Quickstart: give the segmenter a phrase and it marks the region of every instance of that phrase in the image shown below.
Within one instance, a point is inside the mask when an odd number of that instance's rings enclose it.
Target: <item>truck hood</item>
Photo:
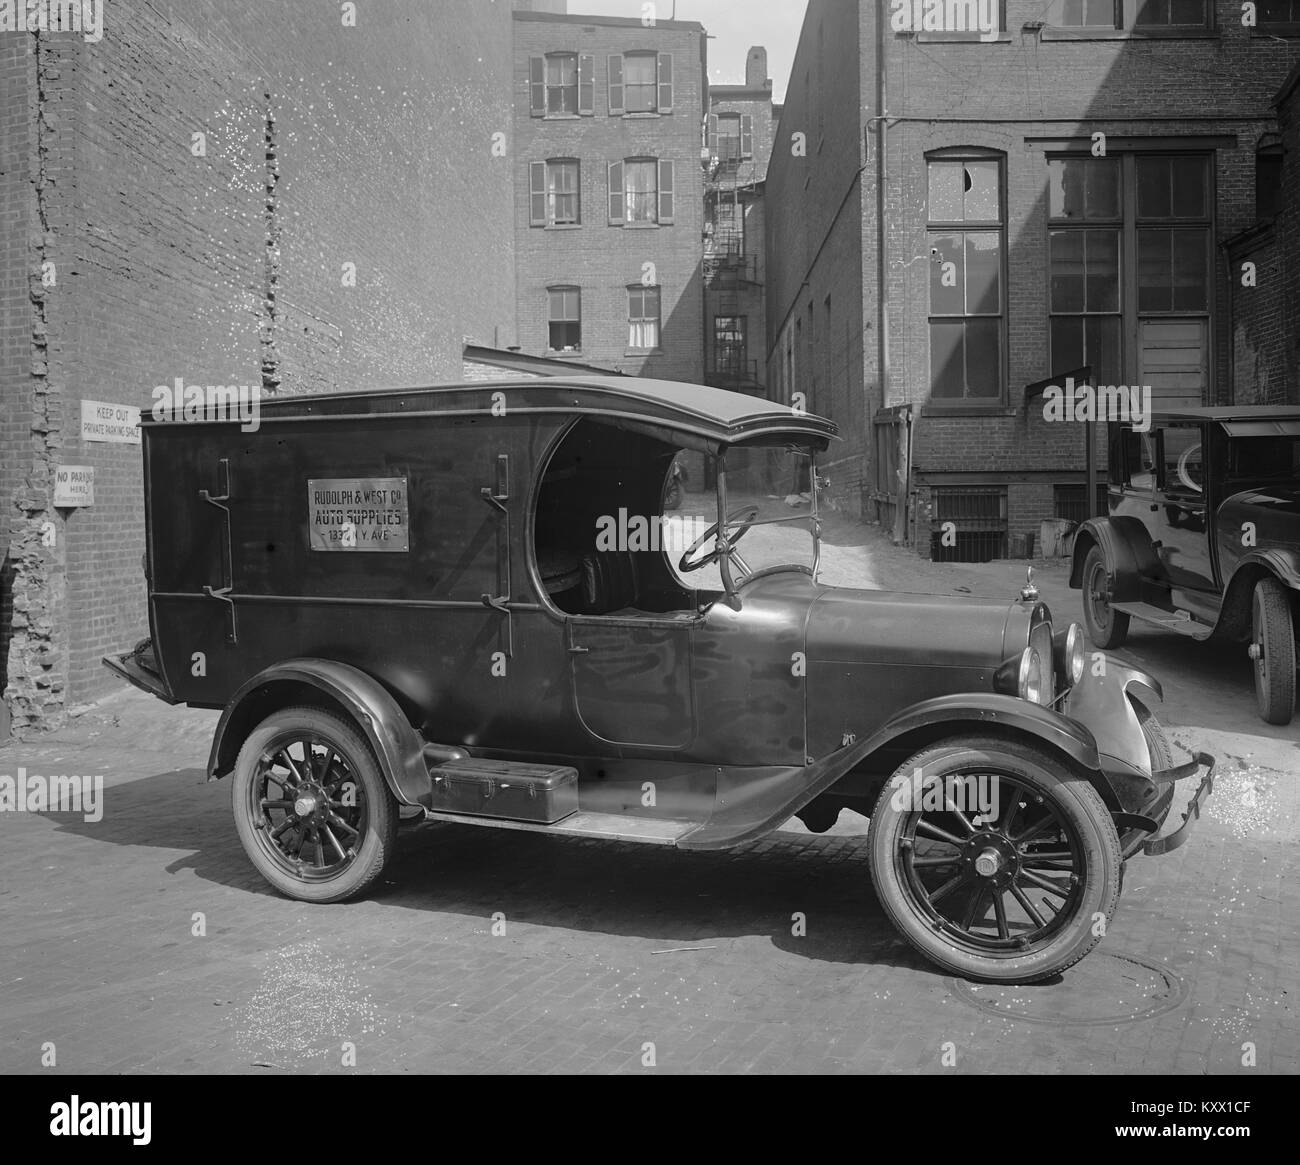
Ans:
[[[807,654],[810,661],[966,668],[991,669],[1025,647],[1028,626],[1036,605],[1048,614],[1042,604],[966,597],[828,588],[812,604],[806,629]]]

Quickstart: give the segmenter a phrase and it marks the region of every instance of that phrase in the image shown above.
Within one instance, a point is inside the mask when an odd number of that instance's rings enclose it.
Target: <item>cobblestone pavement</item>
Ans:
[[[918,958],[884,919],[870,885],[860,819],[846,813],[832,834],[811,836],[798,825],[735,852],[705,854],[442,824],[404,827],[386,879],[362,902],[316,908],[277,897],[252,870],[234,834],[227,782],[204,783],[202,771],[215,714],[166,706],[130,689],[83,713],[56,735],[0,748],[0,772],[105,774],[105,814],[95,823],[73,814],[0,813],[0,1072],[615,1072],[1296,1073],[1300,1048],[1296,969],[1300,964],[1300,878],[1296,878],[1297,792],[1294,739],[1235,734],[1207,812],[1190,844],[1163,858],[1132,861],[1117,916],[1103,945],[1056,983],[1008,989],[953,982]],[[884,542],[870,549],[882,581],[914,568]],[[1174,737],[1194,744],[1201,729],[1175,721]]]

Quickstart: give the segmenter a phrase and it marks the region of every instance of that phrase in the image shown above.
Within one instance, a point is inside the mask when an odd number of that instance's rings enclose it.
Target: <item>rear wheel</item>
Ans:
[[[232,778],[232,799],[237,833],[254,866],[275,889],[297,900],[325,903],[342,901],[360,894],[379,876],[394,848],[398,815],[396,802],[367,743],[354,726],[338,716],[317,708],[295,707],[274,712],[253,730],[239,752]]]
[[[1258,710],[1262,718],[1270,724],[1285,725],[1290,723],[1294,715],[1297,659],[1294,623],[1287,589],[1275,578],[1264,578],[1256,585],[1252,597],[1252,622],[1250,652],[1254,667],[1254,678]]]
[[[1027,983],[1054,976],[1082,959],[1100,940],[1118,899],[1121,861],[1119,842],[1110,814],[1092,786],[1058,757],[1031,743],[970,735],[936,744],[908,760],[885,786],[872,814],[868,841],[873,882],[884,910],[906,939],[931,960],[954,974],[988,982]]]
[[[1111,605],[1111,590],[1112,578],[1107,568],[1104,551],[1098,546],[1093,546],[1086,555],[1083,573],[1082,607],[1088,636],[1095,646],[1101,649],[1117,648],[1125,642],[1131,617],[1126,613],[1115,611]]]

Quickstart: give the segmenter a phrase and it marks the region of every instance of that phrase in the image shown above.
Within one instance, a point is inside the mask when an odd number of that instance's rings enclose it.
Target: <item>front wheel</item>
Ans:
[[[1056,975],[1079,961],[1100,941],[1118,900],[1121,863],[1119,840],[1109,812],[1093,787],[1059,758],[1033,744],[984,736],[965,736],[931,746],[908,760],[885,786],[871,817],[868,839],[870,864],[877,895],[887,915],[909,942],[943,969],[969,979],[1003,983],[1029,983]]]
[[[398,816],[396,802],[367,743],[354,726],[338,716],[318,708],[296,707],[277,711],[262,721],[242,744],[232,777],[232,800],[237,833],[255,868],[273,887],[291,898],[318,903],[339,902],[358,895],[379,876],[394,848]]]
[[[1252,597],[1252,623],[1250,653],[1253,663],[1258,712],[1268,724],[1289,725],[1294,715],[1297,661],[1295,633],[1288,591],[1276,578],[1264,578],[1256,585]]]
[[[1106,566],[1105,553],[1099,546],[1093,546],[1086,555],[1083,573],[1082,608],[1088,637],[1097,648],[1105,650],[1119,647],[1125,642],[1131,617],[1126,613],[1117,611],[1111,606],[1111,592],[1112,578]]]

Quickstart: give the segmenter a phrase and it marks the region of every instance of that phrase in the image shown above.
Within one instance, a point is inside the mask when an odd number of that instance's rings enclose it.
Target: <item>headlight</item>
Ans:
[[[1043,704],[1042,662],[1039,652],[1030,646],[1021,653],[1018,675],[1018,693],[1021,698],[1030,702]]]
[[[1055,668],[1065,687],[1075,686],[1082,678],[1085,666],[1084,640],[1082,628],[1076,623],[1071,623],[1066,629],[1057,632],[1053,637],[1053,651]]]

